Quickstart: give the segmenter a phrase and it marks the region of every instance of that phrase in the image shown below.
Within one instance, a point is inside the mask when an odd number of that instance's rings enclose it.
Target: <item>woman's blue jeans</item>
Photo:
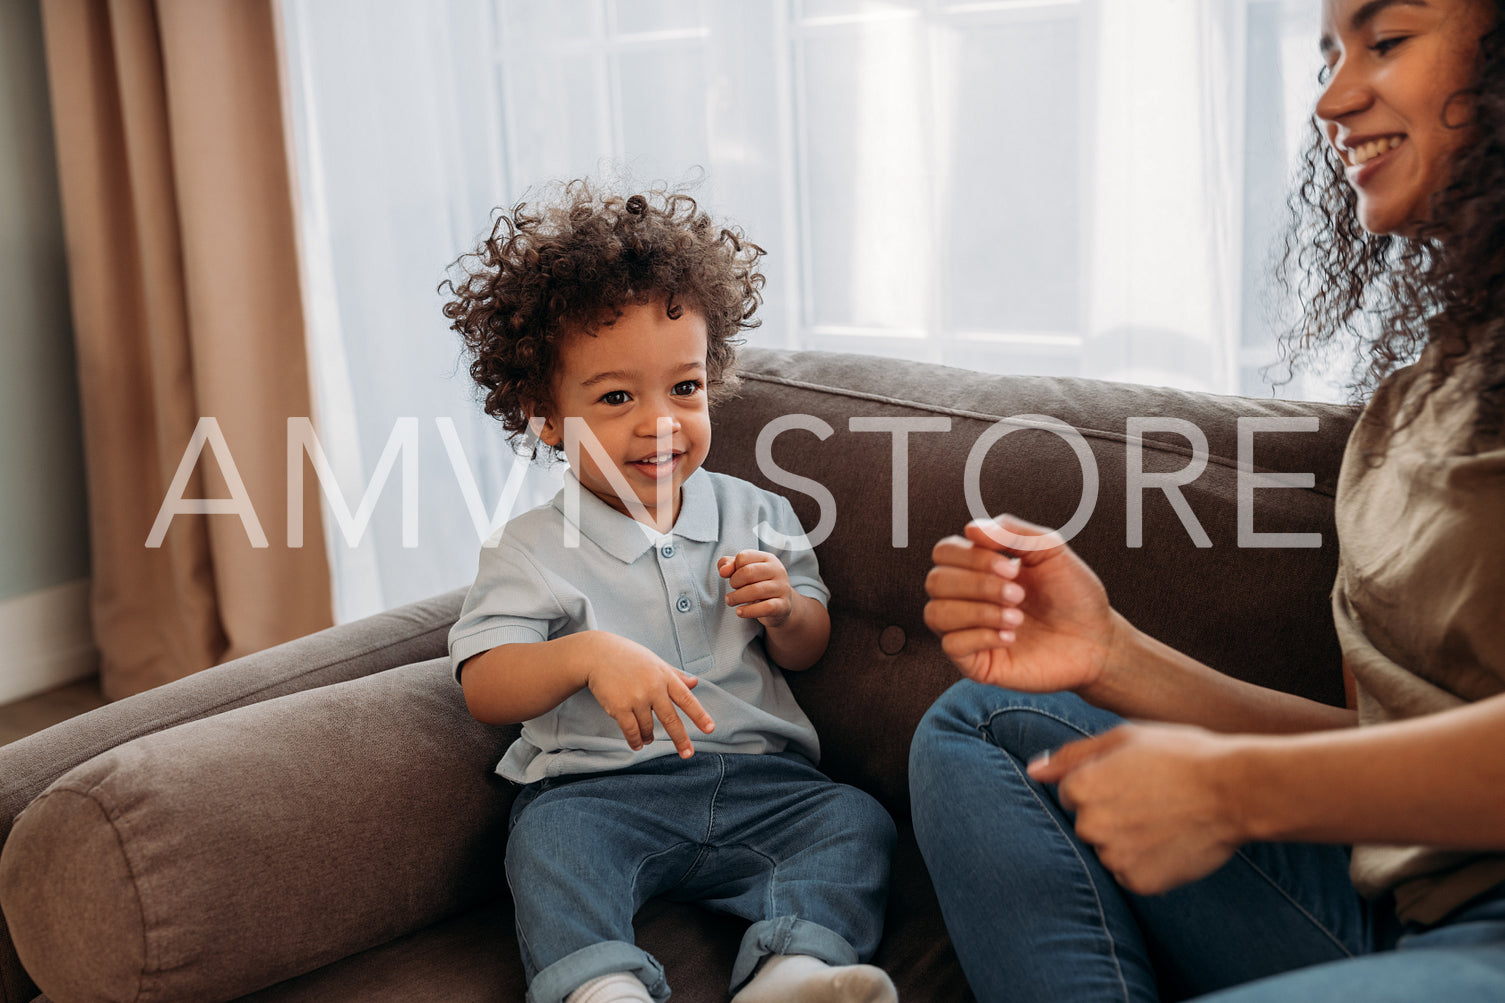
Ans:
[[[1505,891],[1482,897],[1435,928],[1400,927],[1387,906],[1372,906],[1357,894],[1348,878],[1347,853],[1341,847],[1297,844],[1249,844],[1215,873],[1161,896],[1138,896],[1121,889],[1074,830],[1072,815],[1056,801],[1056,789],[1030,780],[1024,768],[1033,757],[1079,738],[1111,729],[1122,720],[1069,694],[1023,694],[963,680],[946,692],[922,719],[911,749],[910,783],[916,835],[941,902],[945,921],[972,989],[980,1001],[1150,1001],[1210,994],[1221,1003],[1289,1003],[1295,1001],[1505,1000]]]
[[[840,966],[870,959],[881,937],[895,827],[885,810],[865,792],[831,781],[799,754],[699,754],[685,760],[669,755],[614,772],[549,779],[525,787],[513,805],[506,861],[530,1003],[556,1003],[580,985],[604,973],[634,972],[657,1001],[667,999],[670,990],[659,962],[633,944],[633,915],[653,895],[696,903],[752,921],[730,973],[733,991],[746,981],[764,955],[803,953]]]

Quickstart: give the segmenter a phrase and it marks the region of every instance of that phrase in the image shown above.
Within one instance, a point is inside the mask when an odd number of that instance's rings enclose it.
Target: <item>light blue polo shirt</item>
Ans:
[[[570,475],[555,499],[508,522],[497,545],[483,548],[477,577],[448,639],[456,677],[464,660],[501,644],[549,640],[587,630],[605,630],[636,641],[700,680],[692,692],[716,722],[714,733],[706,737],[681,713],[687,733],[698,752],[767,753],[793,749],[818,763],[819,740],[784,679],[765,654],[761,624],[741,617],[724,602],[728,587],[716,570],[716,558],[752,548],[774,554],[784,563],[793,589],[826,604],[829,595],[819,576],[817,560],[788,501],[743,480],[700,469],[684,481],[680,513],[671,535],[663,536],[605,504]],[[496,772],[523,784],[551,776],[611,770],[677,752],[656,719],[654,740],[635,752],[587,688],[580,690],[550,712],[524,722],[520,739],[508,749]],[[759,539],[755,527],[770,526],[772,541]]]

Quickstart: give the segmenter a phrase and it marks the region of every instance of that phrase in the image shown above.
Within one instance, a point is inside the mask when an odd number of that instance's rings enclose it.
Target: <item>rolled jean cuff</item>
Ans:
[[[538,972],[528,987],[527,1003],[561,1003],[567,995],[586,982],[603,975],[621,972],[633,974],[643,983],[654,1000],[660,1003],[669,998],[669,989],[662,969],[656,960],[635,945],[620,941],[605,941],[577,950]]]
[[[734,994],[752,976],[760,960],[766,956],[799,954],[812,956],[831,965],[851,965],[859,962],[856,951],[844,938],[824,926],[792,916],[784,916],[755,923],[746,932],[733,967],[730,986]]]

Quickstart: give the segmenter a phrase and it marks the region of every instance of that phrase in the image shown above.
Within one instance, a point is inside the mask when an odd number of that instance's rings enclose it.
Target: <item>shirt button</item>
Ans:
[[[666,558],[671,558],[675,555],[676,549],[672,543],[665,543],[660,550],[662,557]]]
[[[689,612],[692,606],[690,599],[686,596],[682,595],[676,600],[675,607],[680,613],[685,613]]]

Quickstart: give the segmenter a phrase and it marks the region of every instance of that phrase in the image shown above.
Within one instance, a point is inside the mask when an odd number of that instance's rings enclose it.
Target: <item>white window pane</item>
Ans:
[[[1077,332],[1081,325],[1082,152],[1080,138],[1080,30],[1075,17],[1056,20],[972,26],[947,38],[954,94],[946,130],[947,195],[942,300],[947,330],[1029,330]]]
[[[923,6],[922,0],[796,0],[797,17],[805,19],[845,18],[859,16],[880,16],[918,12]]]
[[[1245,146],[1243,208],[1245,255],[1267,255],[1278,233],[1282,216],[1286,160],[1283,140],[1286,132],[1281,105],[1250,87],[1245,102]],[[1248,79],[1252,82],[1279,72],[1280,55],[1277,9],[1271,3],[1250,3],[1247,16],[1246,59]],[[1246,268],[1242,342],[1244,348],[1262,347],[1270,339],[1269,320],[1261,309],[1261,276]]]
[[[699,0],[613,0],[616,32],[622,34],[693,30],[703,27]]]
[[[706,78],[700,44],[634,47],[619,56],[620,114],[623,148],[626,164],[637,181],[665,180],[675,182],[685,179],[693,168],[708,168]]]
[[[804,206],[809,277],[807,316],[815,325],[895,328],[924,331],[928,321],[932,211],[926,194],[932,183],[925,142],[929,115],[923,35],[909,22],[884,21],[853,28],[813,33],[803,44],[801,96],[805,111],[802,141],[806,174]]]
[[[513,153],[511,184],[519,188],[554,178],[597,173],[600,160],[611,152],[608,110],[604,105],[605,89],[596,61],[588,54],[554,53],[514,55],[504,62],[505,82],[504,100],[509,109],[512,128],[509,145]]]
[[[505,59],[535,49],[539,44],[564,40],[586,40],[602,36],[605,30],[601,0],[501,0],[502,16],[499,20],[498,50]]]

